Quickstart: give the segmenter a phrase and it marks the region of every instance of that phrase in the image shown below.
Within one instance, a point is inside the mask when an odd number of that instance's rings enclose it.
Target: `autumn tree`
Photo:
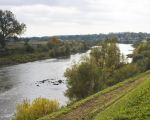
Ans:
[[[23,23],[19,23],[15,17],[15,15],[10,11],[6,10],[2,11],[4,10],[0,10],[0,44],[2,48],[5,48],[6,44],[6,40],[8,40],[13,37],[17,37],[16,36],[21,34],[25,31],[26,25]]]
[[[62,41],[60,41],[57,37],[53,37],[48,41],[47,46],[50,48],[56,48],[61,45],[62,45]]]

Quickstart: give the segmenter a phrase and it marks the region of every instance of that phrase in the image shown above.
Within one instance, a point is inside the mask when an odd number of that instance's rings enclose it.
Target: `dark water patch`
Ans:
[[[40,87],[41,84],[47,83],[53,85],[58,85],[66,83],[64,81],[66,80],[60,80],[62,79],[57,80],[57,79],[52,78],[50,79],[46,79],[34,82],[36,83],[34,84],[38,87]]]

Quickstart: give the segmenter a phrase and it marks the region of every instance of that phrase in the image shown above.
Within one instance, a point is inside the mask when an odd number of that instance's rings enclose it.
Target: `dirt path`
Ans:
[[[56,120],[89,120],[93,119],[94,116],[101,111],[102,111],[119,99],[124,96],[124,95],[132,90],[144,80],[144,78],[139,78],[139,79],[132,82],[129,82],[122,86],[113,90],[112,91],[99,96],[85,103],[77,108],[66,114],[58,117]]]

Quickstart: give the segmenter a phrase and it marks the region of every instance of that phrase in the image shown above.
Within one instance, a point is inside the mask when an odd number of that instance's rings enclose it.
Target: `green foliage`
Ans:
[[[59,108],[59,103],[55,100],[51,100],[43,98],[39,98],[35,99],[31,104],[28,100],[24,100],[20,105],[19,103],[17,106],[16,112],[13,118],[13,120],[35,120],[41,117],[51,113],[58,110]]]
[[[16,37],[18,35],[22,34],[24,31],[26,27],[25,24],[21,23],[21,24],[16,20],[15,15],[10,11],[6,10],[2,11],[4,10],[0,10],[0,44],[2,48],[5,48],[6,44],[6,40],[11,39],[9,38]]]
[[[97,65],[100,70],[99,74],[101,79],[103,80],[103,83],[107,84],[107,82],[112,76],[115,71],[116,70],[120,68],[124,63],[125,65],[124,59],[122,59],[119,48],[118,47],[116,43],[117,40],[114,38],[110,39],[109,39],[100,44],[100,47],[97,47],[92,50],[90,56],[91,54],[91,58],[95,60]]]
[[[42,43],[32,42],[28,40],[30,39],[24,39],[24,42],[20,43],[16,43],[8,46],[8,49],[5,49],[5,51],[1,51],[0,49],[0,66],[5,65],[12,64],[21,63],[38,60],[50,58],[59,57],[69,56],[74,53],[86,51],[86,50],[90,48],[88,47],[91,46],[86,43],[81,41],[58,41],[53,43],[55,43],[53,48],[49,48],[46,43],[48,42],[40,42]]]
[[[150,69],[150,42],[145,40],[146,41],[142,41],[139,45],[137,45],[134,51],[133,58],[133,63],[137,63],[141,68],[141,72],[142,71],[149,69]]]
[[[116,70],[115,71],[111,78],[108,80],[108,85],[113,85],[126,79],[127,78],[131,77],[139,73],[140,73],[140,67],[136,64],[127,64],[123,66]]]
[[[97,116],[95,119],[96,120],[149,120],[150,116],[150,83],[150,78],[148,77],[147,77],[142,84],[137,87],[132,91],[125,96],[123,97],[118,101],[114,104],[110,106],[110,107],[99,114]]]
[[[85,57],[84,59],[81,59],[81,62],[77,64],[75,64],[70,68],[66,70],[65,75],[67,79],[68,91],[67,89],[66,95],[71,99],[80,99],[92,94],[98,91],[103,89],[109,85],[108,81],[113,75],[115,70],[119,69],[122,65],[123,63],[124,65],[123,60],[121,60],[120,50],[116,44],[116,39],[112,38],[113,39],[110,39],[101,43],[100,47],[97,47],[92,49],[89,57]]]
[[[50,50],[49,49],[49,54],[51,57],[55,57],[68,56],[72,53],[81,52],[82,52],[89,49],[88,45],[84,42],[76,41],[67,41],[63,42],[58,39],[59,38],[53,37],[52,39],[48,41],[47,45]]]
[[[34,48],[28,43],[26,43],[24,44],[25,50],[25,51],[30,53],[34,52]]]
[[[45,52],[49,51],[49,49],[47,45],[37,44],[37,51],[40,52]]]
[[[49,58],[49,54],[44,52],[39,52],[41,53],[33,53],[25,54],[19,55],[21,54],[12,55],[4,57],[0,57],[0,65],[7,65],[21,63],[25,63],[30,61],[31,62],[32,61],[44,59]]]
[[[94,62],[92,61],[88,58],[84,58],[84,61],[82,61],[82,64],[76,64],[66,70],[65,75],[67,77],[68,89],[66,93],[67,96],[71,99],[77,99],[75,98],[80,99],[86,97],[87,95],[91,95],[93,93],[98,91],[100,87],[99,84],[100,86],[99,75],[99,70],[96,65],[96,64],[92,63]]]
[[[60,46],[62,47],[55,48],[49,51],[49,55],[52,57],[56,57],[65,56],[69,56],[70,54],[70,48],[66,46]]]

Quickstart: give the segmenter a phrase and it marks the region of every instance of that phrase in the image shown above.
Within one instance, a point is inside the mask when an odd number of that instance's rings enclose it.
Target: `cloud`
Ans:
[[[80,34],[97,33],[116,32],[127,31],[140,32],[138,31],[145,32],[150,32],[149,28],[150,24],[150,0],[0,0],[0,8],[4,10],[5,9],[11,10],[21,22],[27,23],[27,29],[26,36],[40,36],[44,35],[65,34]]]
[[[38,5],[39,4],[53,6],[78,6],[82,5],[86,3],[86,0],[2,0],[0,1],[1,5],[6,6],[8,5],[13,6],[17,6],[32,5]]]

